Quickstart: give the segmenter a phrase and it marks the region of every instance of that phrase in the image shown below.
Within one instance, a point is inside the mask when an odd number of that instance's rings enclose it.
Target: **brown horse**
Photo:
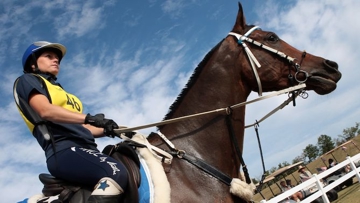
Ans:
[[[246,101],[251,91],[276,91],[296,85],[303,81],[306,85],[306,90],[312,90],[321,95],[329,93],[336,89],[336,84],[341,78],[337,63],[329,60],[300,51],[283,41],[275,33],[255,29],[246,23],[241,4],[239,2],[239,9],[236,22],[230,34],[212,49],[205,57],[195,70],[187,85],[170,108],[169,113],[165,116],[166,120],[226,107]],[[174,144],[177,149],[186,151],[185,153],[203,160],[210,165],[231,177],[238,177],[240,162],[230,135],[232,130],[242,152],[244,132],[245,107],[234,109],[228,117],[225,113],[211,114],[197,117],[159,126],[159,130]],[[171,186],[171,202],[247,202],[230,194],[228,185],[185,160],[175,158],[170,167],[166,167],[167,176]],[[150,143],[164,149],[169,147],[158,137],[153,135],[148,137]],[[246,44],[261,67],[256,67],[256,62],[250,58],[245,50]],[[226,121],[226,117],[230,118],[230,128]]]

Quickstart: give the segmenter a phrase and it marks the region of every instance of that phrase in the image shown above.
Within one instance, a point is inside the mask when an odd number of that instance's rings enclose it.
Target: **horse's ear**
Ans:
[[[242,6],[240,2],[238,2],[239,9],[238,12],[235,24],[232,30],[232,32],[241,33],[243,33],[245,29],[246,25],[245,15],[244,17],[244,15]]]

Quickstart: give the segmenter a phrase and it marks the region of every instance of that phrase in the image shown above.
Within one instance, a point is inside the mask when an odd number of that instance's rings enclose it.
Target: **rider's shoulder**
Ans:
[[[15,83],[16,83],[19,89],[19,87],[30,86],[37,86],[42,85],[43,82],[40,76],[36,74],[26,73],[20,76],[19,76]]]
[[[25,73],[20,76],[19,77],[20,80],[30,80],[35,79],[39,77],[39,75],[30,73]]]
[[[37,81],[42,79],[41,78],[44,76],[40,77],[42,76],[38,74],[29,73],[25,73],[17,78],[21,81],[35,81],[33,80]]]

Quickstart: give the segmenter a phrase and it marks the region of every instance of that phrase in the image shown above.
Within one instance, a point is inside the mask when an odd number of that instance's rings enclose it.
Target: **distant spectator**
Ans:
[[[352,170],[350,165],[349,164],[345,166],[343,170],[344,170],[345,173],[347,173],[351,171]]]
[[[294,187],[294,185],[292,185],[292,183],[290,179],[286,179],[286,185],[291,186],[289,187]]]
[[[323,167],[316,168],[316,169],[318,173],[319,174],[327,170],[328,168],[325,166],[321,166]]]
[[[333,159],[329,158],[328,160],[328,164],[329,164],[328,168],[330,168],[336,165],[337,164]]]
[[[343,168],[338,170],[333,174],[338,175],[342,173],[342,172],[347,173],[350,171],[351,171],[351,169],[350,165],[347,165]],[[333,159],[329,158],[328,160],[329,166],[328,168],[330,168],[336,165],[337,164]]]
[[[300,200],[303,199],[303,196],[301,192],[297,192],[288,197],[289,198],[297,202],[298,202],[302,201]],[[286,184],[288,183],[284,182],[286,181],[281,181],[280,184],[280,188],[282,192],[284,192],[290,189],[291,189],[291,186]]]
[[[312,176],[312,174],[307,170],[306,170],[304,166],[299,166],[299,167],[298,171],[301,182],[303,182],[311,178]]]

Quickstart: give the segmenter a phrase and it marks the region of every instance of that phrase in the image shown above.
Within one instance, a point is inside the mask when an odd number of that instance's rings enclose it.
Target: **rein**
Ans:
[[[292,91],[304,89],[307,85],[304,83],[298,85],[281,90],[273,92],[267,95],[263,96],[261,96],[252,100],[247,101],[236,104],[229,107],[221,108],[214,110],[204,112],[176,118],[160,121],[162,122],[157,122],[139,126],[127,128],[126,127],[118,129],[114,129],[114,132],[118,134],[126,132],[134,131],[147,128],[159,126],[167,124],[173,123],[192,118],[211,114],[215,113],[219,113],[223,112],[227,113],[228,109],[228,108],[235,109],[248,104],[255,103],[255,102],[263,100],[286,93],[292,92]]]

